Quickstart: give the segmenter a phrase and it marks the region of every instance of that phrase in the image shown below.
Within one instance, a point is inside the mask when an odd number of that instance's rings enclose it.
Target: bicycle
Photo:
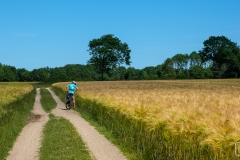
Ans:
[[[73,94],[68,94],[67,98],[66,99],[66,109],[70,110],[71,109],[72,109],[74,105],[73,104]]]

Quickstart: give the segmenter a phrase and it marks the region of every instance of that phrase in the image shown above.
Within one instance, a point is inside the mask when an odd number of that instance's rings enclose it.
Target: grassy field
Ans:
[[[105,125],[130,146],[145,158],[155,159],[159,158],[170,159],[178,157],[179,159],[183,158],[192,159],[235,159],[234,148],[235,142],[240,142],[240,123],[239,119],[240,109],[240,80],[202,80],[180,81],[130,81],[108,82],[78,82],[79,89],[77,100],[79,106],[93,114],[99,123]],[[52,86],[59,87],[63,89],[67,83],[57,83]]]
[[[36,92],[33,87],[31,83],[0,83],[0,159],[5,159],[8,154],[8,151],[12,148],[15,141],[17,137],[21,131],[23,127],[27,124],[27,120],[31,113],[35,99]]]

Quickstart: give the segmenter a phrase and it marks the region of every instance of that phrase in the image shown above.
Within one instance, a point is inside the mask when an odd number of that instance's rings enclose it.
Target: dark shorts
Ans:
[[[72,93],[67,93],[67,96],[70,95],[74,98],[75,98],[75,95]]]

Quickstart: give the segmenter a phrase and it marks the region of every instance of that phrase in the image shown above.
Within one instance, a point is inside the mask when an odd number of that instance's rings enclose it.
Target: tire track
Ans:
[[[60,116],[65,118],[69,120],[74,126],[81,137],[86,144],[92,155],[98,160],[126,160],[126,157],[122,154],[118,148],[111,143],[92,126],[87,122],[83,119],[79,113],[73,110],[64,110],[65,108],[65,104],[56,96],[54,92],[47,88],[56,102],[57,102],[57,106],[56,109],[52,110],[52,113],[56,115],[56,116]]]
[[[9,153],[9,155],[6,160],[35,160],[39,158],[39,150],[41,146],[41,140],[43,132],[43,129],[45,125],[49,119],[48,115],[43,109],[40,102],[40,90],[38,87],[36,94],[35,100],[33,108],[33,115],[29,120],[29,124],[26,125],[18,137],[12,149]]]

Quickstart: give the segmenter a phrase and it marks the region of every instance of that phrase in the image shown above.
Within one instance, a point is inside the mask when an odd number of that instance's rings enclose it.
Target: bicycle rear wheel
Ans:
[[[73,108],[73,101],[71,99],[69,105],[68,103],[68,108],[69,110]]]
[[[66,103],[66,109],[70,110],[69,109],[69,103]]]

